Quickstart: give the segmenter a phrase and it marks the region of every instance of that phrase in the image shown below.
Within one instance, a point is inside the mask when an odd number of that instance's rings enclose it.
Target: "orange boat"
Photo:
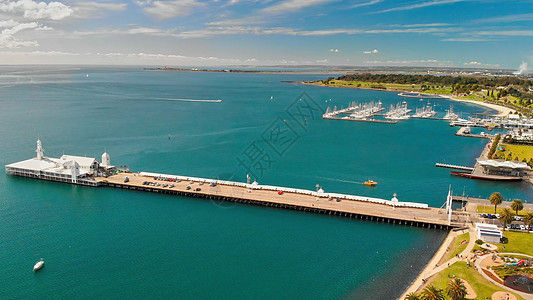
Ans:
[[[365,181],[363,184],[367,186],[376,186],[377,184],[378,183],[372,180],[367,180],[369,181]]]

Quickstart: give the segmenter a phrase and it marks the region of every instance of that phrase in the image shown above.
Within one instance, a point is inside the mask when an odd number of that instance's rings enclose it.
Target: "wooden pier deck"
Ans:
[[[215,201],[226,201],[281,208],[331,215],[373,221],[411,226],[441,229],[445,230],[465,225],[463,223],[455,222],[452,218],[452,224],[448,225],[447,216],[442,209],[434,208],[394,207],[377,203],[316,196],[298,193],[286,192],[280,195],[275,190],[255,189],[249,189],[244,187],[221,184],[212,187],[207,183],[200,185],[199,180],[192,183],[188,181],[173,182],[174,187],[144,185],[143,181],[158,182],[162,184],[171,182],[154,180],[153,176],[144,176],[134,173],[120,173],[106,178],[100,177],[94,178],[99,182],[111,187],[181,196],[202,198]],[[129,178],[129,182],[124,182],[126,176]],[[188,191],[187,186],[192,187]],[[198,187],[201,191],[195,191]]]

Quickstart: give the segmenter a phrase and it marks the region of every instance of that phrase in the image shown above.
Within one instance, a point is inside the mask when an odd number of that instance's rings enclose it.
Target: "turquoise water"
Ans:
[[[387,92],[305,86],[281,81],[321,79],[323,75],[291,74],[242,74],[144,71],[134,68],[0,67],[0,165],[33,157],[36,137],[42,140],[46,155],[56,157],[64,153],[99,157],[105,148],[115,165],[127,165],[133,170],[210,177],[231,177],[244,180],[247,171],[237,161],[253,142],[259,140],[276,120],[290,124],[297,136],[280,156],[268,149],[271,159],[257,179],[260,183],[313,189],[318,183],[327,191],[391,198],[395,192],[400,200],[424,202],[437,207],[444,202],[449,184],[459,193],[486,196],[497,189],[507,198],[531,199],[532,189],[525,183],[500,184],[450,177],[447,170],[434,167],[435,161],[471,165],[487,141],[453,136],[456,130],[437,120],[409,120],[395,125],[336,121],[307,118],[303,127],[296,127],[286,110],[304,91],[323,109],[327,105],[345,105],[350,101],[381,100],[386,107],[404,99]],[[0,298],[171,298],[362,298],[389,299],[399,295],[433,254],[445,235],[441,231],[395,226],[266,208],[103,188],[92,188],[6,176],[0,171],[0,245]],[[221,103],[162,101],[155,98],[222,99]],[[454,110],[465,113],[486,111],[478,106],[454,103]],[[47,265],[35,275],[31,270],[33,264],[43,256]],[[379,186],[371,189],[359,184],[369,178],[379,182]],[[437,108],[442,114],[451,102],[438,99]],[[411,108],[425,104],[417,99],[407,99]]]

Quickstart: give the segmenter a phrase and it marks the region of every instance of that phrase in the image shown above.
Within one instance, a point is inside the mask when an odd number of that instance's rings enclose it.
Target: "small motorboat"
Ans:
[[[33,268],[33,271],[37,271],[41,269],[44,265],[44,261],[41,257],[41,260],[36,263]]]
[[[372,180],[368,180],[363,183],[363,184],[367,186],[376,186],[377,184],[378,183]]]

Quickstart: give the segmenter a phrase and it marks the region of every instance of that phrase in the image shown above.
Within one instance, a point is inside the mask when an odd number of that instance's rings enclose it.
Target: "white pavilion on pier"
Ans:
[[[44,156],[44,150],[41,141],[37,139],[36,157],[26,160],[10,164],[5,166],[7,174],[56,181],[95,186],[98,184],[92,178],[99,175],[106,170],[115,169],[110,163],[110,156],[106,152],[102,156],[102,163],[98,162],[95,158],[67,155],[63,155],[59,158],[53,158]]]

